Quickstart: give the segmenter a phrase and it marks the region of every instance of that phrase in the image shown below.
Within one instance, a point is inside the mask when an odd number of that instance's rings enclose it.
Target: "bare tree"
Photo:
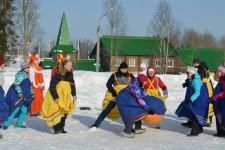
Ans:
[[[104,0],[103,3],[103,8],[104,12],[110,12],[107,14],[108,24],[108,28],[110,32],[111,38],[110,55],[110,69],[112,66],[112,50],[115,49],[116,49],[116,55],[119,53],[121,45],[122,40],[117,40],[117,38],[115,43],[112,42],[114,41],[112,37],[113,36],[117,37],[115,36],[122,36],[126,35],[127,30],[128,22],[127,16],[121,4],[118,0]],[[116,45],[116,47],[112,47],[115,45]]]
[[[216,46],[216,40],[214,36],[208,31],[206,31],[202,34],[201,39],[201,47],[206,48],[212,48]]]
[[[217,47],[224,49],[225,49],[225,35],[223,36],[218,40]]]
[[[121,4],[118,0],[106,0],[104,1],[103,2],[103,9],[104,13],[106,12],[110,12],[107,15],[108,23],[108,27],[111,35],[126,35],[127,29],[127,19],[128,21],[126,14],[123,9],[122,5]]]
[[[159,37],[160,39],[159,47],[160,69],[160,73],[166,73],[167,71],[168,55],[170,54],[168,53],[169,47],[169,42],[172,41],[173,41],[174,47],[176,47],[179,45],[180,25],[178,21],[176,21],[172,13],[170,6],[165,0],[161,0],[151,21],[148,27],[148,34],[154,37]]]
[[[184,47],[188,47],[199,48],[201,45],[201,34],[197,31],[196,31],[192,28],[188,28],[190,29],[186,29],[184,32],[182,39],[181,45]]]
[[[34,37],[35,31],[37,30],[38,24],[38,18],[39,16],[37,10],[38,12],[38,1],[36,0],[17,0],[16,3],[17,13],[16,11],[15,19],[17,23],[18,34],[23,40],[22,46],[23,48],[23,56],[25,60],[28,58],[28,52],[30,47],[31,41]]]
[[[76,40],[74,44],[76,46],[74,47],[79,47],[79,57],[81,59],[89,59],[89,57],[90,53],[94,46],[94,42],[90,39],[88,38],[86,38],[82,40]],[[79,43],[79,46],[78,45]]]

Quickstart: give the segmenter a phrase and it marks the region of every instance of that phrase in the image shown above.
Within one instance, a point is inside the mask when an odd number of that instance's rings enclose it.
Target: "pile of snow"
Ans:
[[[113,121],[107,119],[101,124],[100,128],[93,132],[87,129],[92,125],[100,113],[101,111],[101,104],[106,91],[106,83],[111,73],[99,73],[84,71],[75,71],[74,76],[76,83],[78,101],[77,99],[77,107],[75,111],[66,121],[66,125],[65,130],[69,132],[65,134],[54,135],[52,129],[47,126],[41,117],[32,117],[28,116],[25,123],[29,127],[25,129],[14,128],[15,120],[8,130],[2,131],[4,137],[0,141],[0,149],[4,150],[25,149],[33,150],[66,149],[76,150],[77,149],[81,150],[90,149],[94,150],[103,149],[122,149],[126,150],[139,149],[175,150],[176,149],[223,149],[225,146],[224,139],[222,138],[213,137],[212,135],[216,133],[215,121],[211,128],[204,128],[204,133],[196,137],[188,137],[186,136],[191,130],[183,127],[179,124],[187,120],[184,118],[178,118],[174,113],[174,112],[182,100],[183,101],[186,89],[182,88],[181,84],[186,80],[186,75],[159,75],[168,87],[169,93],[169,97],[166,102],[167,108],[167,112],[164,119],[161,123],[161,129],[154,129],[152,125],[143,123],[143,127],[147,129],[146,133],[138,135],[131,139],[121,137],[121,132],[124,128],[124,125],[121,119]],[[8,67],[4,73],[5,81],[4,89],[7,90],[14,80],[15,73],[18,71],[18,68]],[[50,70],[44,70],[44,75],[46,87],[44,94],[47,92],[50,80]],[[87,106],[91,108],[91,110],[80,110],[78,109],[83,106]]]

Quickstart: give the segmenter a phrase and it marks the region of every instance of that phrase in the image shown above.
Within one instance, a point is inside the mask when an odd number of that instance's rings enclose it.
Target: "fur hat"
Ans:
[[[35,63],[33,62],[38,61],[38,59],[37,55],[31,55],[29,56],[29,60],[31,63]]]
[[[188,66],[187,68],[187,72],[191,72],[190,73],[194,74],[199,70],[197,68]]]
[[[121,69],[128,68],[128,67],[127,63],[123,62],[122,62],[119,67],[119,69]]]
[[[29,68],[30,67],[28,63],[29,62],[23,61],[25,62],[22,62],[20,66],[21,66],[21,69]]]
[[[140,66],[140,68],[145,68],[146,70],[147,67],[145,63],[141,63]]]
[[[0,57],[0,66],[6,62],[5,58],[4,57]]]
[[[196,63],[200,64],[201,62],[202,61],[198,58],[193,59],[193,62],[191,63]]]
[[[139,74],[141,75],[138,75],[137,80],[138,78],[138,82],[142,82],[142,83],[148,80],[147,76],[143,74]]]
[[[219,71],[224,77],[225,73],[225,66],[224,65],[220,65],[217,69],[217,71]]]

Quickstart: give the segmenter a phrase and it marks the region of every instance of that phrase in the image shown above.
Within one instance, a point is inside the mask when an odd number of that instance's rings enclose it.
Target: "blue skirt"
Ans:
[[[222,99],[218,99],[218,100],[213,102],[214,113],[216,117],[218,127],[219,127],[221,131],[225,132],[225,98],[220,98]],[[214,95],[215,95],[221,92],[222,90],[222,85],[219,83],[218,83],[214,91]]]
[[[180,104],[175,112],[176,115],[180,117],[185,117],[191,120],[196,119],[200,125],[205,126],[207,125],[208,111],[208,92],[207,87],[205,83],[204,82],[201,88],[200,96],[193,102],[188,104],[186,104],[183,102]],[[187,90],[186,94],[185,99],[190,99],[194,92],[194,88],[192,87],[188,87]]]
[[[121,116],[125,124],[128,124],[136,122],[136,121],[141,119],[147,115],[148,114],[146,110],[137,102],[136,98],[132,96],[130,92],[125,88],[118,93],[116,100],[117,105]],[[165,106],[161,99],[157,98],[153,96],[144,96],[143,99],[149,107],[151,109],[155,112],[155,114],[161,115],[165,114]]]
[[[4,94],[5,94],[5,93],[1,85],[0,87],[0,124],[1,124],[5,121],[7,120],[9,111],[9,107],[7,103],[6,102]]]

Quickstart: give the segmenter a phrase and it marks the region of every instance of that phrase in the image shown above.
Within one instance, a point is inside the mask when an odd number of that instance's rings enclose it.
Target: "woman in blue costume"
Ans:
[[[217,132],[214,136],[220,137],[224,137],[225,135],[225,66],[222,65],[218,67],[217,70],[216,74],[218,78],[219,78],[218,83],[214,91],[213,96],[211,99],[214,107],[214,113],[216,117],[216,122]]]
[[[156,114],[161,115],[165,114],[165,107],[163,102],[158,98],[149,95],[145,93],[144,89],[144,85],[145,85],[148,79],[145,75],[141,74],[137,77],[137,78],[133,79],[131,83],[125,88],[119,92],[117,98],[116,103],[117,103],[120,114],[125,125],[125,128],[122,133],[124,138],[125,137],[131,138],[135,136],[132,132],[132,128],[135,122],[139,122],[139,129],[135,129],[135,132],[139,130],[145,131],[146,130],[141,128],[142,121],[140,120],[146,116],[146,115],[151,114]]]
[[[16,122],[16,127],[22,128],[26,128],[26,126],[22,124],[25,120],[29,110],[30,105],[34,98],[34,93],[31,87],[31,83],[29,77],[28,78],[29,69],[30,65],[26,62],[22,62],[21,65],[21,70],[17,72],[14,83],[11,85],[6,95],[6,101],[9,106],[9,115],[8,120],[3,123],[3,130],[6,130],[10,125],[13,119],[18,117],[17,121]]]
[[[203,132],[203,126],[207,126],[208,108],[208,101],[209,95],[208,97],[208,92],[206,84],[202,82],[201,78],[197,71],[197,68],[192,67],[188,67],[187,72],[187,73],[189,80],[185,97],[185,100],[180,104],[175,113],[180,117],[184,117],[188,118],[191,122],[191,127],[192,129],[190,134],[187,135],[189,136],[196,136],[201,133]]]
[[[4,82],[3,69],[5,66],[6,61],[5,58],[1,57],[0,58],[0,130],[2,126],[2,123],[7,120],[8,114],[8,109],[9,109],[7,104],[5,100],[5,93],[3,89]],[[3,138],[3,134],[2,136],[1,131],[0,132],[0,139]]]

